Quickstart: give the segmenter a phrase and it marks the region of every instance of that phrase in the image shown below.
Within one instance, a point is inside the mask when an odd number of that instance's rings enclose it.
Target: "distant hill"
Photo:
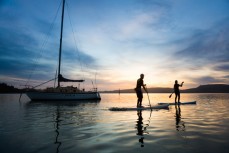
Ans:
[[[229,85],[225,84],[210,84],[208,85],[200,85],[199,87],[195,88],[188,89],[184,90],[179,90],[183,93],[229,93]],[[158,87],[156,88],[148,88],[149,93],[169,93],[173,92],[173,88],[162,88]],[[135,92],[134,89],[123,89],[125,90],[120,90],[120,93],[133,93]],[[101,91],[101,93],[119,93],[119,90],[114,90],[112,91]]]
[[[198,86],[200,87],[194,88],[183,90],[183,92],[188,93],[229,93],[229,85],[225,84],[210,84],[208,85],[202,85]]]

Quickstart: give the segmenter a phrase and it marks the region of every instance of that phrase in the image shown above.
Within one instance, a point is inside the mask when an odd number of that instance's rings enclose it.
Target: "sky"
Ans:
[[[148,88],[153,87],[172,87],[176,79],[179,83],[185,81],[183,89],[196,87],[200,85],[222,83],[228,84],[229,78],[229,0],[223,0],[107,0],[66,0],[63,40],[63,45],[61,69],[61,74],[65,77],[72,79],[86,79],[85,83],[81,84],[79,87],[89,89],[96,86],[100,90],[109,90],[128,89],[135,88],[137,80],[141,73],[145,74],[144,83],[146,83]],[[4,82],[17,87],[22,88],[26,85],[34,86],[51,79],[55,78],[58,62],[58,57],[60,33],[61,0],[41,0],[37,1],[27,0],[0,0],[0,82]],[[41,87],[54,86],[53,82]],[[79,86],[75,82],[73,86]],[[71,85],[69,83],[61,85]]]

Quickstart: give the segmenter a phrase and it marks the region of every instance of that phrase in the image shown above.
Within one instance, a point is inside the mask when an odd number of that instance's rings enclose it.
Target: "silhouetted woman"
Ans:
[[[175,99],[175,104],[177,101],[177,97],[178,99],[178,103],[180,103],[180,92],[179,87],[182,87],[184,82],[181,83],[181,85],[177,83],[179,82],[176,80],[175,81],[174,87]]]

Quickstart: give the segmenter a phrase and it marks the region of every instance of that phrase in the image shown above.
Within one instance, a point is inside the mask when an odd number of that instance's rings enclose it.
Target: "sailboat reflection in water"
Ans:
[[[56,138],[54,144],[58,144],[57,145],[56,153],[59,153],[59,149],[62,143],[62,142],[58,140],[59,134],[60,134],[59,131],[59,125],[61,121],[60,119],[60,115],[59,106],[57,106],[56,117],[55,123],[55,127],[56,131],[55,129],[56,134]]]

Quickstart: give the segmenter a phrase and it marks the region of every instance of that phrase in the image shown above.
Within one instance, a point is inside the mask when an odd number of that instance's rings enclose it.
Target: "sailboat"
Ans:
[[[46,100],[51,101],[55,100],[58,101],[77,100],[100,100],[101,98],[99,93],[97,90],[97,88],[94,88],[94,91],[89,91],[81,90],[76,87],[71,86],[65,87],[61,87],[60,84],[62,82],[83,82],[86,80],[73,80],[65,78],[60,74],[61,66],[61,62],[62,44],[63,24],[64,16],[65,0],[63,0],[62,5],[61,27],[60,37],[59,56],[58,69],[57,82],[58,84],[56,88],[48,88],[44,90],[40,91],[30,91],[25,94],[33,101],[39,101]]]

